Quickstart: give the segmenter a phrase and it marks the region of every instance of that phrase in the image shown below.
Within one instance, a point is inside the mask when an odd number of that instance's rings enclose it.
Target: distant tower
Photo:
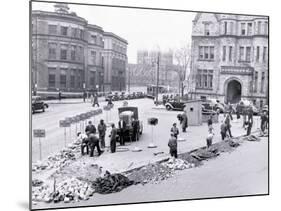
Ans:
[[[55,12],[59,13],[68,14],[69,8],[67,4],[63,3],[58,3],[54,5],[55,9]]]

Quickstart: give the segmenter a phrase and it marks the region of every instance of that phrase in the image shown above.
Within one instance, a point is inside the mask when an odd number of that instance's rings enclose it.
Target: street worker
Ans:
[[[207,119],[208,131],[209,133],[213,133],[213,120],[212,119],[213,115],[211,114],[210,113],[208,120]]]
[[[168,145],[170,149],[170,155],[175,158],[177,158],[177,141],[176,137],[175,137],[173,132],[171,132],[171,136],[169,140]]]
[[[99,108],[98,97],[98,95],[96,93],[94,96],[93,104],[92,104],[94,108],[96,104]]]
[[[139,124],[137,120],[133,118],[132,121],[133,135],[132,139],[133,141],[137,141],[138,139],[138,128]]]
[[[227,107],[227,111],[229,114],[231,120],[233,120],[232,114],[233,112],[233,108],[231,104],[229,103],[231,102],[228,102]]]
[[[123,145],[121,146],[125,145],[125,142],[124,138],[126,129],[126,122],[122,119],[120,117],[119,123],[118,121],[118,126],[120,133],[119,132],[120,138],[120,145]]]
[[[62,94],[60,90],[59,89],[58,98],[60,102],[62,98]]]
[[[111,95],[108,99],[108,104],[106,105],[110,106],[108,105],[113,105],[112,98],[112,97]]]
[[[188,127],[188,119],[186,114],[185,111],[182,115],[182,123],[181,121],[182,128],[182,132],[186,132],[186,128]]]
[[[106,126],[103,119],[101,119],[99,124],[98,127],[99,138],[101,143],[101,148],[105,148],[105,138],[106,130]]]
[[[229,137],[233,138],[231,137],[233,137],[231,133],[231,122],[230,124],[231,118],[229,113],[227,114],[226,115],[226,116],[224,120],[224,121],[226,125],[226,127]]]
[[[94,100],[93,94],[92,93],[90,96],[90,102],[93,106]]]
[[[110,147],[111,153],[115,153],[116,149],[116,142],[117,130],[114,124],[112,124],[112,128],[111,133],[109,137],[110,137]]]
[[[90,155],[91,158],[92,156],[93,158],[94,154],[95,147],[97,147],[98,155],[99,156],[104,152],[102,151],[101,150],[99,144],[99,140],[97,136],[94,134],[92,133],[90,134],[88,139],[89,139]]]
[[[85,131],[88,136],[91,134],[95,134],[96,132],[96,128],[92,123],[92,121],[89,121],[87,126],[86,127]]]
[[[227,132],[227,127],[224,121],[222,121],[222,123],[220,127],[221,131],[221,133],[220,131],[222,140],[223,142],[225,138],[226,138]]]
[[[207,144],[207,148],[209,148],[212,144],[214,134],[213,133],[209,133],[206,139]]]
[[[253,115],[254,111],[253,113],[253,108],[251,104],[248,109],[248,121],[251,121],[252,125],[253,123]]]
[[[251,115],[248,114],[246,120],[245,124],[245,128],[247,132],[246,131],[246,136],[249,136],[251,133],[252,126],[253,124],[253,120],[251,116]]]
[[[177,127],[176,123],[173,123],[173,125],[171,129],[171,133],[173,133],[175,138],[177,139],[179,133],[179,129]]]
[[[88,143],[89,145],[89,140],[87,135],[85,134],[80,133],[82,132],[78,132],[77,135],[77,140],[80,144],[81,142],[81,155],[84,155],[85,154],[84,151],[85,147],[86,149],[86,154],[88,154],[89,154],[89,147]]]
[[[83,95],[83,102],[86,102],[87,94],[84,90]]]
[[[260,118],[261,118],[261,126],[260,126],[262,134],[264,134],[266,128],[267,120],[268,122],[267,116],[267,112],[265,111],[263,111]]]

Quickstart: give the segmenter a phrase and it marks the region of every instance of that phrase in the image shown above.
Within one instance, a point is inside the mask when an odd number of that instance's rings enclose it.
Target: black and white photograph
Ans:
[[[248,196],[264,196],[269,194],[269,25],[269,16],[262,14],[240,14],[224,12],[181,10],[165,8],[154,8],[108,5],[59,2],[29,1],[30,63],[29,77],[30,117],[30,209],[34,210],[145,203]]]

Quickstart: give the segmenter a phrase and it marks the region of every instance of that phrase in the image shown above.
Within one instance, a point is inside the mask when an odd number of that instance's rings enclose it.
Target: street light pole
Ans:
[[[156,103],[158,106],[158,93],[159,89],[158,91],[159,87],[159,63],[160,57],[159,59],[160,55],[160,53],[158,50],[157,61],[157,68],[156,83]]]

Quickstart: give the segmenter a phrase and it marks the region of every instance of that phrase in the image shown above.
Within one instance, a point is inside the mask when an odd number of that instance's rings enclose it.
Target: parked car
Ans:
[[[167,110],[176,110],[183,111],[186,105],[185,106],[185,102],[172,100],[170,101],[165,103],[165,106]]]
[[[37,96],[32,96],[32,113],[34,113],[39,110],[42,110],[40,111],[45,112],[45,108],[48,108],[48,104],[46,104],[42,101],[41,97]]]

